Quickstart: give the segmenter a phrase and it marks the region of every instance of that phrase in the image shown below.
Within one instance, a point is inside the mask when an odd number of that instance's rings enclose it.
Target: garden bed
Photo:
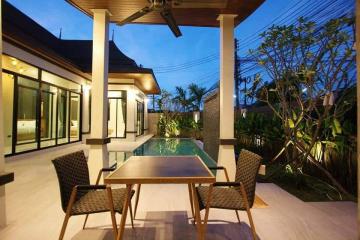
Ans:
[[[277,163],[267,165],[266,170],[266,176],[259,176],[258,181],[261,182],[271,182],[277,185],[286,191],[290,193],[303,201],[308,202],[335,201],[352,201],[356,202],[356,197],[351,195],[341,195],[332,187],[323,181],[317,178],[305,174],[300,176],[298,175],[296,176],[286,171],[286,167]]]

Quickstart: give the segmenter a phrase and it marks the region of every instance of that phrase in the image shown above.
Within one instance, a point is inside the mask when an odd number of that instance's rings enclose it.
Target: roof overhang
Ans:
[[[183,26],[219,27],[219,23],[217,19],[220,14],[236,14],[235,24],[237,25],[246,18],[262,4],[265,0],[181,0],[182,8],[174,7],[173,6],[172,11],[178,25]],[[100,0],[65,0],[92,18],[93,14],[92,9],[108,9],[111,14],[110,19],[111,22],[116,23],[120,22],[127,17],[145,7],[149,5],[149,0],[120,0],[116,1]],[[146,24],[166,24],[158,12],[154,11],[136,20],[131,23]],[[208,8],[203,8],[205,4]]]
[[[134,80],[134,85],[140,89],[144,94],[160,94],[161,91],[154,74],[152,70],[151,69],[143,68],[138,68],[140,69],[132,70],[127,70],[125,69],[120,71],[114,72],[109,72],[108,75],[109,80],[109,84],[113,83],[114,84],[121,83],[121,80],[125,79]]]

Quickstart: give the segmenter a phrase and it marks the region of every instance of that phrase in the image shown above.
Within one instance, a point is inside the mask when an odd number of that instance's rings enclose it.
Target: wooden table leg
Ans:
[[[126,220],[127,214],[128,209],[130,201],[131,201],[131,194],[132,186],[131,184],[127,184],[126,187],[126,197],[124,202],[122,216],[121,215],[121,220],[117,237],[117,240],[122,240],[124,233]]]
[[[136,192],[135,207],[134,214],[133,218],[134,217],[135,220],[136,216],[138,205],[140,193],[141,188],[141,184],[138,184],[138,186]]]
[[[197,238],[198,240],[202,240],[204,239],[203,236],[202,225],[200,211],[199,203],[197,195],[196,190],[195,184],[191,184],[193,194],[194,202],[194,209],[196,222],[197,232]]]
[[[107,186],[107,192],[108,196],[109,206],[112,222],[113,229],[114,233],[114,239],[116,240],[117,234],[117,232],[118,234],[116,221],[114,207],[113,202],[112,191],[110,186]]]

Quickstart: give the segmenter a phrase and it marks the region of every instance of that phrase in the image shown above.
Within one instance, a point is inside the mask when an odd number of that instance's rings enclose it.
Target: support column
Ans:
[[[2,87],[3,83],[2,74],[2,59],[1,61],[2,50],[2,1],[0,1],[0,79],[1,77],[0,86],[0,173],[4,172],[5,170],[4,148],[4,141],[3,116],[3,112],[2,91]],[[4,227],[6,224],[6,215],[5,194],[5,185],[1,186],[0,187],[0,227]]]
[[[145,135],[149,133],[148,128],[149,127],[148,124],[149,126],[148,121],[148,98],[149,97],[145,96],[144,101],[144,130],[145,128],[144,135]]]
[[[88,162],[90,174],[90,179],[91,183],[95,183],[98,172],[101,168],[109,165],[107,144],[111,141],[108,137],[107,130],[108,97],[107,98],[108,88],[108,72],[109,50],[109,42],[108,38],[109,34],[109,18],[110,14],[107,9],[93,9],[93,38],[92,73],[92,89],[91,102],[92,106],[91,117],[91,137],[85,141],[90,145],[89,158]]]
[[[226,167],[231,181],[234,181],[236,168],[234,152],[234,101],[233,97],[234,93],[234,66],[235,62],[234,57],[234,19],[237,15],[227,14],[222,14],[217,18],[220,22],[220,87],[219,91],[220,97],[220,143],[218,157],[218,165]],[[223,171],[218,171],[217,176],[217,181],[226,181]]]
[[[359,206],[360,198],[360,140],[360,129],[359,131],[360,125],[360,53],[359,55],[360,49],[360,0],[357,0],[356,3],[356,13],[355,11],[356,17],[356,51],[357,73],[357,129],[358,127],[357,136],[357,157],[358,189],[358,231],[360,231],[360,204]],[[358,233],[360,237],[360,232],[358,232]]]
[[[126,135],[126,140],[128,141],[135,142],[136,140],[136,135],[137,131],[136,124],[136,115],[137,111],[136,96],[136,90],[134,86],[131,86],[128,91],[127,94],[127,116]]]

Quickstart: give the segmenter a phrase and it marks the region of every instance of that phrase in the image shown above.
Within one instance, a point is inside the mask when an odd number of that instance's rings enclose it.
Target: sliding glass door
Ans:
[[[56,145],[56,122],[57,100],[57,88],[53,86],[46,84],[42,84],[41,89],[41,94],[40,117],[40,139],[41,137],[40,147],[45,147],[52,146]]]
[[[136,127],[137,131],[136,135],[139,136],[144,134],[144,103],[137,101],[137,108]]]
[[[39,83],[35,81],[21,77],[17,77],[17,85],[15,101],[16,113],[16,144],[15,151],[16,153],[31,150],[38,148],[38,136],[37,131],[39,122],[38,121],[38,113],[39,111],[37,103],[39,99]]]
[[[79,94],[71,92],[70,105],[70,141],[78,141],[80,137],[80,113],[81,99]]]
[[[41,70],[12,57],[2,55],[3,65],[3,71],[1,76],[3,87],[2,91],[3,97],[4,121],[4,138],[5,154],[10,155],[44,148],[81,140],[81,104],[82,100],[81,85],[52,73]]]
[[[67,143],[69,140],[68,136],[69,130],[69,124],[68,122],[69,118],[68,114],[69,114],[68,110],[69,102],[69,96],[68,92],[60,89],[58,91],[58,101],[57,122],[57,138],[58,144],[60,144]]]
[[[109,97],[108,118],[108,136],[114,138],[125,138],[126,136],[126,109],[127,105],[126,100],[126,91],[109,91]]]

